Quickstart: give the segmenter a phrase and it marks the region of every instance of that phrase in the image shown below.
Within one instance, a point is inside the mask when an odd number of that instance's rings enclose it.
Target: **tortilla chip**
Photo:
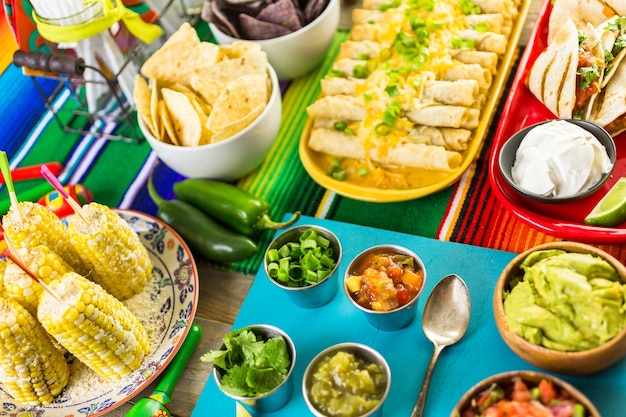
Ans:
[[[223,83],[225,84],[242,76],[254,74],[265,74],[267,66],[267,55],[263,52],[249,56],[223,60],[216,63],[210,67],[196,73],[197,75],[206,78]]]
[[[201,137],[198,144],[200,145],[204,144],[211,143],[214,132],[208,129],[207,124],[209,112],[206,112],[204,106],[201,101],[197,96],[193,95],[194,96],[187,95],[189,100],[197,114],[200,120],[202,132],[201,133]]]
[[[136,108],[139,115],[152,134],[154,135],[151,111],[151,93],[148,85],[145,79],[141,75],[137,74],[135,77],[135,83],[133,89],[133,96]]]
[[[258,43],[243,41],[236,41],[229,45],[221,45],[221,49],[225,55],[229,59],[238,58],[248,56],[250,55],[263,54],[262,48]]]
[[[161,85],[171,85],[176,83],[189,84],[190,79],[197,70],[208,66],[217,61],[219,54],[219,47],[209,42],[201,42],[195,30],[188,22],[184,22],[176,32],[151,56],[142,65],[140,72],[148,78],[156,78]]]
[[[242,13],[239,17],[240,24],[245,38],[252,40],[263,40],[270,39],[286,35],[293,31],[288,28],[278,24],[263,21],[251,16]]]
[[[224,88],[225,84],[219,81],[212,79],[204,77],[198,76],[194,76],[191,80],[191,86],[194,92],[205,102],[209,105],[213,106],[219,95]]]
[[[259,20],[276,24],[287,28],[292,31],[295,31],[303,27],[298,16],[296,8],[292,0],[279,0],[274,3],[269,4],[258,13],[256,17]]]
[[[223,126],[221,130],[213,135],[212,140],[212,144],[226,139],[233,136],[243,130],[253,122],[264,110],[266,106],[264,104],[260,104],[255,108],[250,110],[250,112],[240,119],[235,121],[229,125]]]
[[[162,139],[163,129],[158,113],[159,113],[159,89],[157,81],[154,77],[149,80],[149,88],[151,93],[150,100],[150,110],[153,133],[156,138],[160,140]]]
[[[229,125],[243,119],[260,105],[266,106],[268,96],[267,79],[267,75],[260,75],[256,74],[242,76],[227,84],[225,88],[216,101],[212,111],[207,122],[207,127],[214,132],[219,132]]]
[[[161,124],[163,125],[166,136],[170,143],[177,146],[181,145],[180,141],[177,136],[176,130],[173,123],[164,101],[160,101],[161,108],[159,115],[161,119]]]
[[[168,111],[172,120],[176,136],[182,146],[197,146],[200,140],[202,133],[202,128],[200,120],[193,106],[185,94],[167,88],[163,88],[161,91]]]

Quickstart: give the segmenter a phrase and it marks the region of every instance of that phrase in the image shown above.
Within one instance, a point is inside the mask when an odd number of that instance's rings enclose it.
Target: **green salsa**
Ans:
[[[383,369],[377,364],[369,363],[353,354],[345,352],[338,352],[332,356],[329,356],[321,360],[317,367],[313,372],[310,391],[310,399],[312,404],[326,415],[332,417],[356,417],[365,414],[376,407],[380,403],[385,391],[387,379]]]

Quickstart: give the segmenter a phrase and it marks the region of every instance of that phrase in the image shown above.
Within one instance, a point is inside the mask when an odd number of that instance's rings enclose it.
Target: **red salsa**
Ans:
[[[373,253],[366,256],[355,271],[346,280],[346,286],[355,302],[365,308],[376,311],[391,311],[408,303],[417,296],[423,286],[424,274],[413,257],[401,254]]]
[[[472,400],[470,409],[464,411],[460,417],[524,417],[528,416],[547,417],[584,417],[589,416],[583,405],[573,400],[567,392],[553,385],[549,380],[542,379],[536,387],[528,386],[520,377],[514,377],[513,385],[508,388],[504,388],[497,384],[493,385]]]

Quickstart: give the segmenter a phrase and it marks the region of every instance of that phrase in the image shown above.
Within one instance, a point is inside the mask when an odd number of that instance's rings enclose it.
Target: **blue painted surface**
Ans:
[[[260,323],[272,324],[283,329],[292,337],[297,349],[296,367],[293,374],[294,393],[288,405],[268,416],[289,417],[309,415],[301,393],[301,381],[307,363],[324,348],[337,343],[350,341],[368,344],[383,354],[389,363],[392,371],[392,387],[383,411],[384,417],[409,416],[419,391],[432,350],[432,345],[426,338],[421,328],[421,315],[427,298],[435,284],[447,274],[454,273],[462,277],[468,286],[472,304],[472,313],[468,332],[457,345],[444,349],[435,368],[425,411],[426,417],[449,417],[453,407],[466,390],[482,379],[493,374],[510,370],[538,370],[515,355],[503,342],[494,323],[492,312],[492,299],[495,283],[501,271],[516,254],[461,244],[441,241],[410,235],[308,217],[303,217],[297,224],[316,224],[327,228],[335,233],[343,244],[343,258],[336,278],[339,291],[330,303],[317,309],[304,309],[295,305],[267,279],[262,269],[257,275],[234,324],[234,328]],[[363,315],[352,306],[341,289],[341,282],[345,269],[352,258],[367,247],[384,243],[400,244],[410,248],[421,257],[427,269],[426,286],[417,305],[417,316],[411,325],[399,331],[389,332],[378,331],[369,324]],[[604,417],[623,415],[626,405],[626,358],[607,370],[590,376],[557,376],[571,383],[587,395]],[[216,388],[212,375],[208,375],[207,382],[192,416],[235,416],[235,403]]]

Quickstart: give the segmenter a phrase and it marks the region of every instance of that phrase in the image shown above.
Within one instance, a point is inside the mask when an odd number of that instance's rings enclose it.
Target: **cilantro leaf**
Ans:
[[[244,328],[237,330],[233,330],[226,335],[223,340],[223,349],[210,351],[201,356],[200,360],[207,362],[213,362],[214,366],[224,370],[220,383],[223,390],[232,395],[247,397],[254,397],[270,391],[277,387],[285,378],[291,365],[291,361],[286,342],[282,337],[276,337],[265,340],[254,334],[250,328]]]

